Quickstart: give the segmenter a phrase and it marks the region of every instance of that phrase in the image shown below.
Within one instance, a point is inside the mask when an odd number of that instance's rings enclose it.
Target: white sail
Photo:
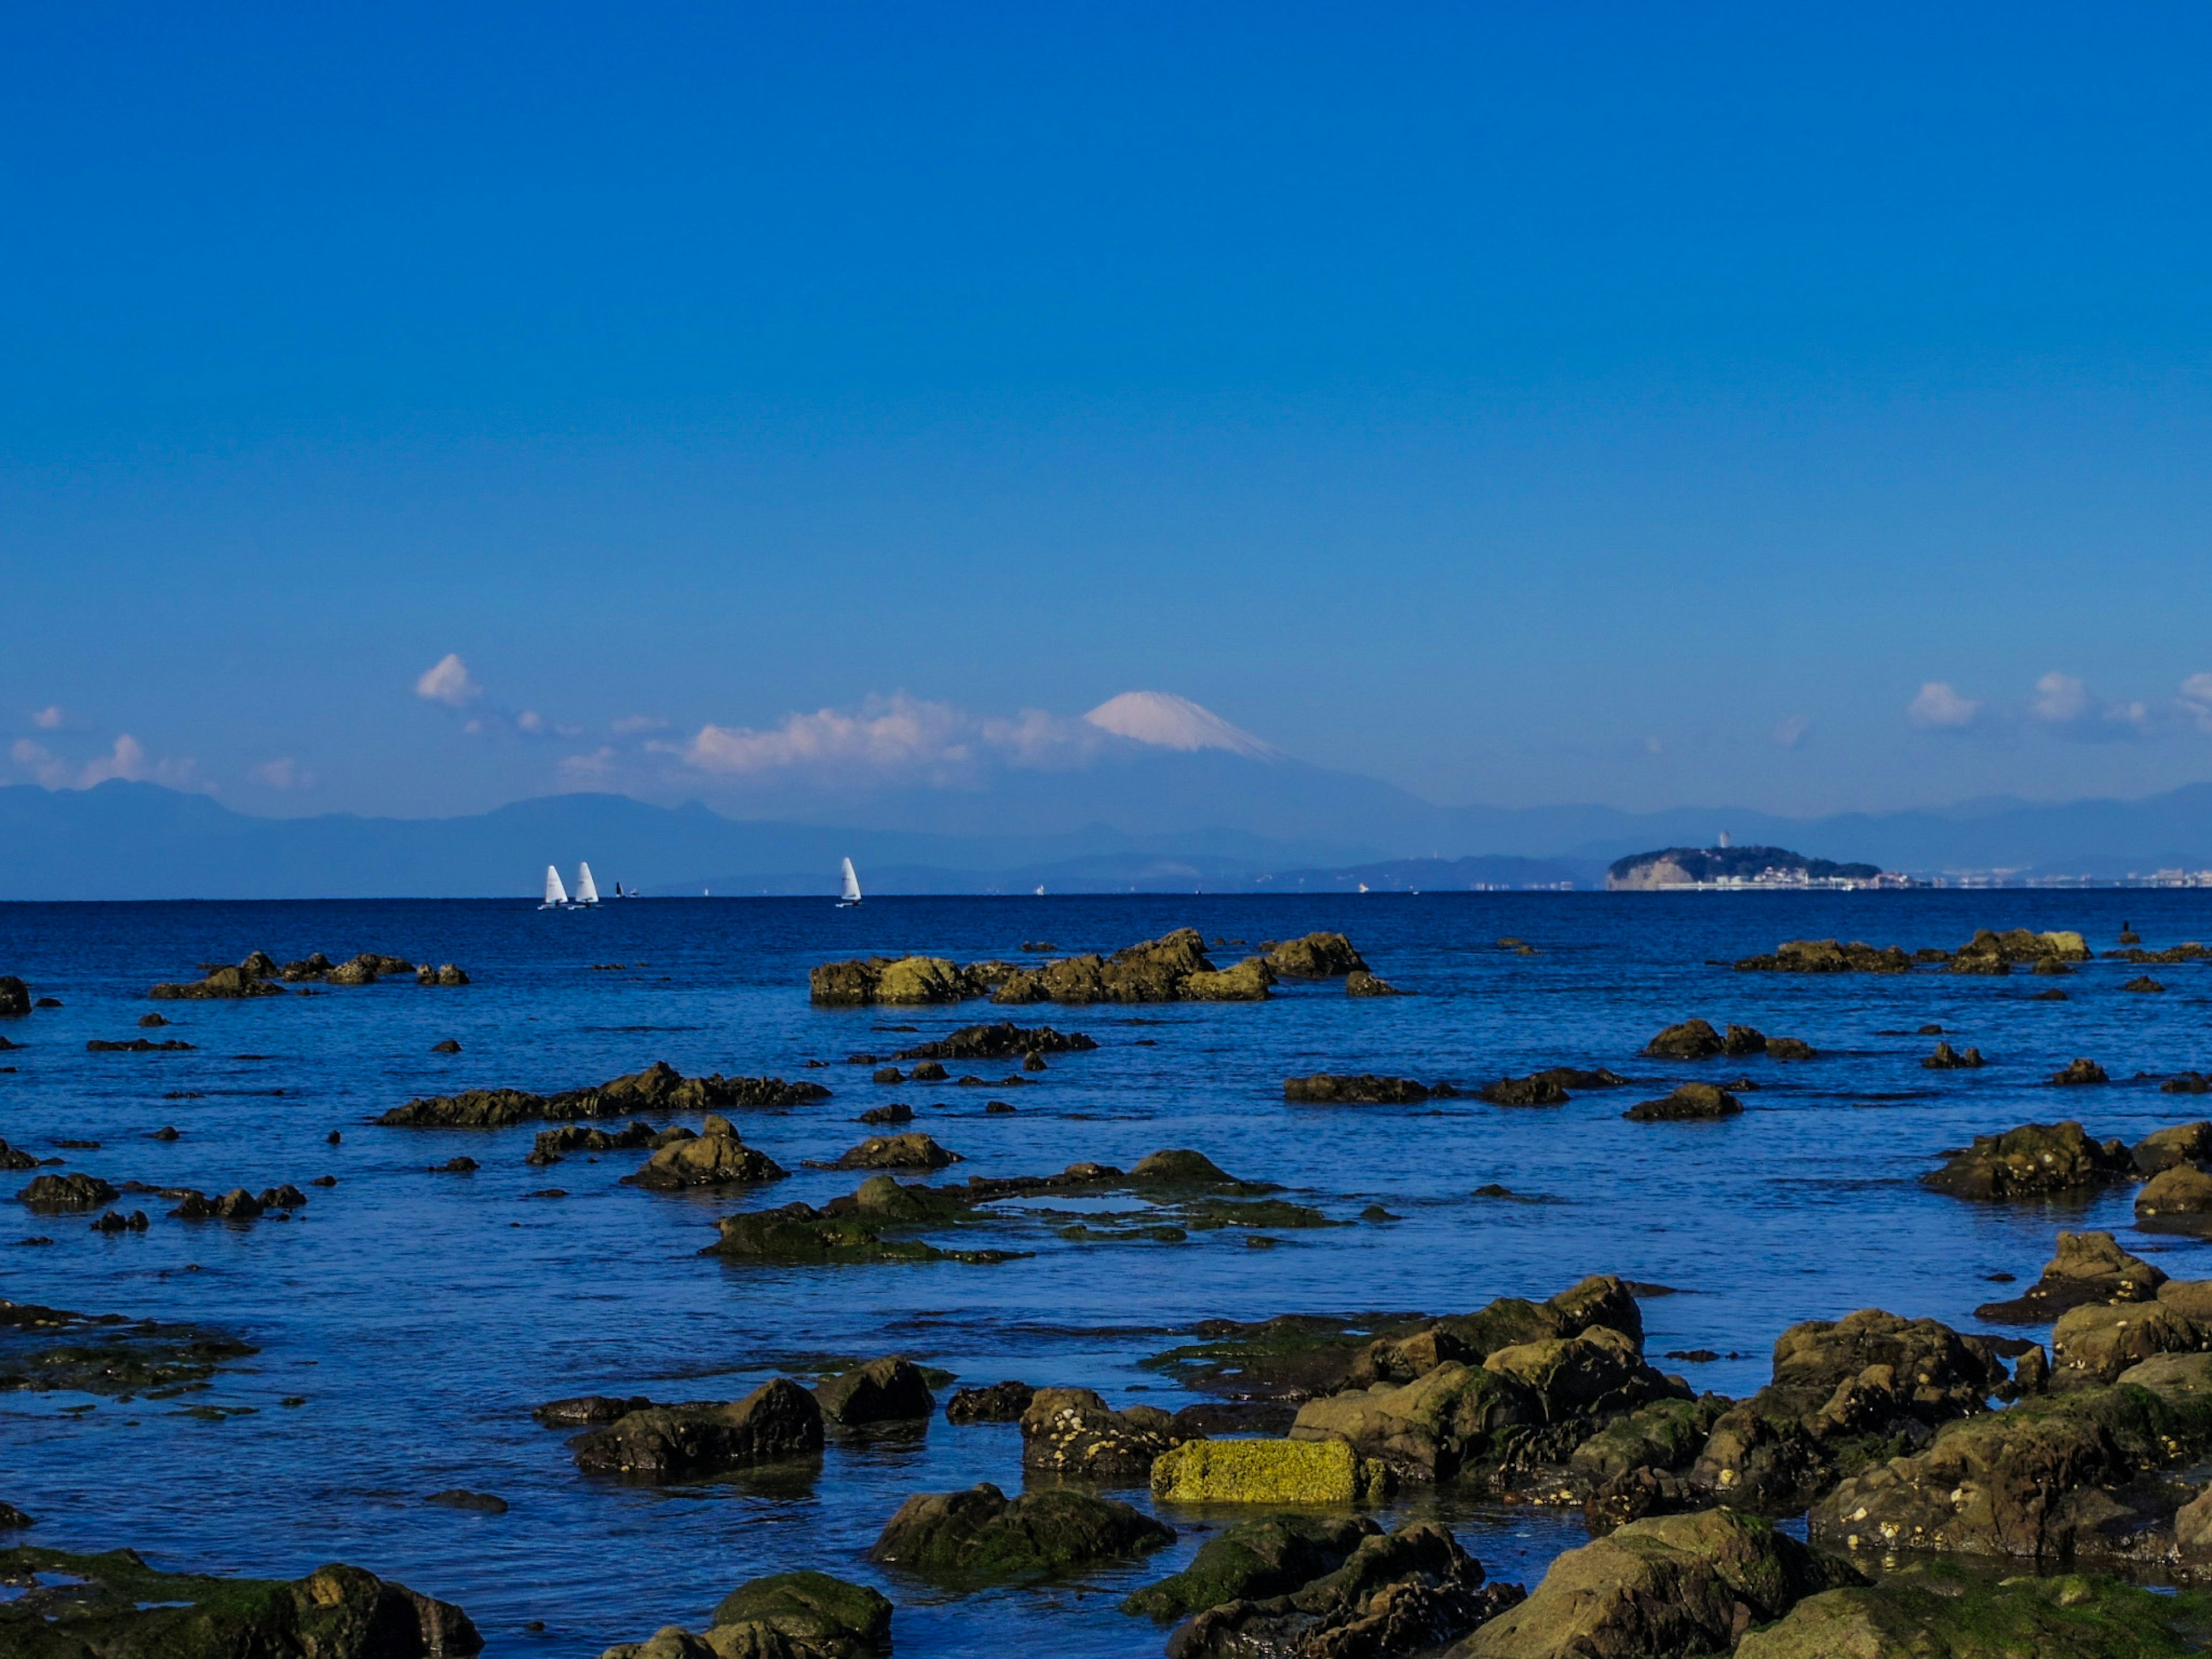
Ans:
[[[599,902],[599,896],[587,862],[580,862],[575,896],[578,904],[594,905]]]
[[[568,902],[568,895],[556,868],[549,864],[546,873],[543,904],[541,908],[551,908],[564,905]]]
[[[856,904],[860,902],[862,896],[855,869],[849,856],[842,860],[842,890],[841,902],[847,904]]]

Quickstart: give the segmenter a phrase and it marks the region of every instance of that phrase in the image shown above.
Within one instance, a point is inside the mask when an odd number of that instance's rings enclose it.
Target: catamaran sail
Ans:
[[[856,906],[861,902],[862,896],[855,869],[849,856],[842,860],[842,894],[838,902],[840,907]]]
[[[587,862],[580,862],[575,898],[577,904],[586,906],[596,905],[600,900]]]
[[[568,903],[568,896],[556,867],[549,864],[546,872],[544,896],[541,909],[563,908]]]

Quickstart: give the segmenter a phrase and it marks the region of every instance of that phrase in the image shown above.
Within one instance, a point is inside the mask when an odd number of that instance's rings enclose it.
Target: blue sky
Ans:
[[[1070,717],[1132,688],[1186,696],[1288,753],[1456,802],[1737,803],[1787,811],[2152,791],[2212,773],[2212,558],[2206,556],[2209,15],[2185,7],[607,7],[15,8],[0,19],[0,734],[9,780],[72,786],[109,774],[184,782],[251,811],[457,811],[582,783],[745,809],[829,761],[866,769],[870,722],[910,714],[921,747]],[[767,760],[715,769],[709,727]]]

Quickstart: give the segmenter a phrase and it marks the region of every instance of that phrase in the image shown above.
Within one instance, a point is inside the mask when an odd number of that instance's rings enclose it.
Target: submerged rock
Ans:
[[[959,1583],[1001,1582],[1044,1576],[1147,1552],[1174,1541],[1174,1529],[1127,1504],[1067,1488],[1048,1488],[1009,1500],[999,1488],[986,1482],[963,1492],[918,1494],[905,1500],[869,1553],[871,1559],[921,1577]]]
[[[1366,1074],[1318,1074],[1285,1079],[1283,1086],[1285,1100],[1304,1103],[1416,1103],[1431,1098],[1435,1091],[1414,1079]]]
[[[720,1239],[708,1252],[730,1258],[775,1265],[821,1265],[837,1262],[928,1261],[948,1259],[949,1254],[920,1240],[885,1239],[876,1226],[856,1216],[830,1216],[800,1201],[772,1210],[744,1212],[719,1220]]]
[[[374,1121],[395,1127],[495,1128],[537,1119],[560,1121],[749,1108],[786,1107],[828,1097],[830,1091],[817,1084],[787,1082],[778,1078],[685,1078],[665,1062],[599,1085],[545,1096],[513,1089],[474,1090],[447,1097],[413,1100],[384,1113]]]
[[[686,1129],[661,1132],[641,1119],[621,1130],[610,1131],[587,1124],[569,1124],[536,1133],[533,1147],[524,1161],[532,1166],[546,1166],[560,1162],[567,1154],[579,1151],[594,1153],[652,1146],[692,1137],[693,1132]]]
[[[238,967],[218,967],[197,981],[159,983],[151,988],[149,996],[155,1000],[228,1000],[286,994],[283,987]]]
[[[586,1431],[572,1442],[578,1467],[586,1472],[650,1480],[676,1480],[818,1452],[823,1444],[823,1414],[813,1396],[793,1382],[778,1377],[734,1403],[653,1407],[628,1413],[609,1425]]]
[[[1726,1051],[1721,1034],[1704,1018],[1692,1018],[1663,1029],[1642,1050],[1648,1057],[1680,1060],[1698,1060],[1718,1056]]]
[[[2091,1189],[2133,1177],[2135,1163],[2123,1143],[2114,1140],[2101,1143],[2090,1139],[2076,1120],[2051,1124],[2026,1124],[1996,1135],[1976,1137],[1969,1148],[1948,1153],[1945,1167],[1922,1176],[1923,1184],[1954,1196],[1981,1200],[1996,1200]]]
[[[0,1602],[0,1651],[29,1659],[439,1659],[477,1654],[484,1644],[465,1612],[358,1568],[332,1564],[295,1581],[255,1580],[156,1571],[130,1549],[91,1555],[21,1547],[0,1552],[0,1582],[15,1592]]]
[[[902,1060],[1000,1060],[1036,1053],[1049,1054],[1096,1050],[1097,1041],[1081,1032],[1061,1033],[1051,1026],[1023,1027],[1012,1020],[963,1027],[946,1037],[901,1050],[895,1057]]]

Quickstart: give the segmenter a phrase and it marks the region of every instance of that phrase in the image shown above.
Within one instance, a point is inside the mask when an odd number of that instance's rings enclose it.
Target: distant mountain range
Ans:
[[[276,820],[238,814],[208,797],[118,780],[82,792],[0,787],[0,899],[71,899],[465,896],[537,893],[545,864],[590,860],[605,891],[618,880],[649,893],[831,893],[840,856],[854,857],[870,892],[1099,891],[1436,890],[1483,886],[1601,885],[1607,862],[1659,847],[1711,845],[1718,833],[1918,874],[2005,872],[2015,877],[2118,878],[2165,867],[2212,867],[2212,785],[2194,785],[2148,799],[2041,805],[1994,799],[1933,811],[1795,819],[1727,807],[1636,814],[1595,805],[1516,809],[1439,807],[1378,781],[1213,747],[1194,752],[1148,752],[1079,771],[1002,774],[988,791],[911,790],[845,805],[819,823],[734,821],[694,802],[671,809],[606,793],[546,796],[469,817],[414,821],[342,814]]]

